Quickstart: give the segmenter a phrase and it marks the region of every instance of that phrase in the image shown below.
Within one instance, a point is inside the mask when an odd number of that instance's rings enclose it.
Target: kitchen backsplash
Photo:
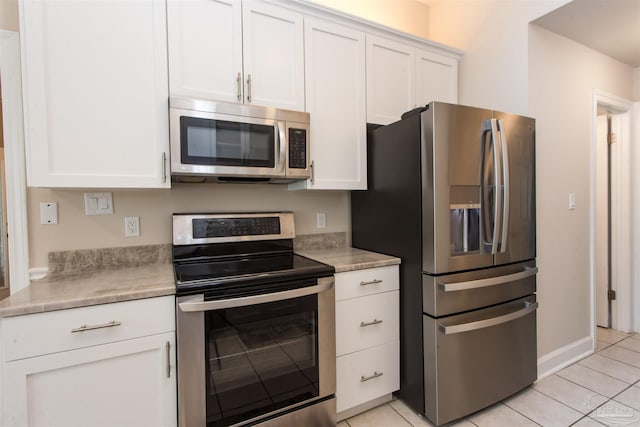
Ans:
[[[226,212],[293,211],[297,236],[330,233],[344,233],[344,242],[350,234],[350,197],[348,191],[289,191],[286,185],[236,184],[174,184],[171,190],[113,190],[113,215],[85,215],[84,192],[93,192],[106,190],[56,190],[33,188],[28,189],[29,240],[30,268],[46,267],[49,263],[49,253],[101,248],[136,247],[151,245],[170,245],[172,241],[172,228],[171,219],[173,213],[202,212]],[[40,202],[56,201],[58,205],[58,225],[41,225],[40,220]],[[139,216],[141,237],[125,237],[124,216]],[[316,228],[316,215],[319,211],[326,214],[326,228]],[[338,236],[328,240],[336,245],[341,240]],[[315,245],[316,238],[310,238],[309,244]]]

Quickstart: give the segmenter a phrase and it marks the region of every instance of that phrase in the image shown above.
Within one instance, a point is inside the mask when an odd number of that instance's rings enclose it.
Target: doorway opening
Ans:
[[[629,332],[631,328],[631,205],[630,118],[631,102],[596,90],[594,92],[592,146],[592,268],[592,337],[595,345],[596,335],[595,330],[597,326]]]

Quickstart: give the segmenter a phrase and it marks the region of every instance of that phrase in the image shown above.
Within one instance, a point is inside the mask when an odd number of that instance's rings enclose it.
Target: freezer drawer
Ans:
[[[425,385],[425,416],[438,425],[449,422],[489,406],[513,394],[534,382],[537,378],[536,315],[537,304],[535,294],[527,297],[493,307],[444,318],[435,319],[427,315],[423,315],[425,352],[424,359]]]
[[[423,274],[423,312],[434,317],[439,317],[490,306],[530,295],[536,291],[536,277],[537,269],[534,261],[526,262],[463,273],[435,276]]]

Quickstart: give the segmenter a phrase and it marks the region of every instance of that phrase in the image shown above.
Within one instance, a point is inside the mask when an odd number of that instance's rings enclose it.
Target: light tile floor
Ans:
[[[519,393],[493,406],[452,424],[457,427],[499,427],[532,426],[557,427],[622,426],[640,426],[640,334],[627,334],[609,329],[597,328],[597,352],[550,376],[545,378]],[[413,427],[434,426],[430,422],[416,414],[399,399],[388,403],[338,423],[338,427]]]

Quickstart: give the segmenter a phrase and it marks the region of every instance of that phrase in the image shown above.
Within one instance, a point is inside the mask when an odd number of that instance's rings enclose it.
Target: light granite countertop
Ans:
[[[95,271],[67,272],[53,273],[43,279],[34,281],[27,287],[0,302],[0,318],[5,317],[44,312],[116,302],[175,294],[175,280],[172,262],[161,262],[141,266]],[[400,264],[400,258],[349,247],[299,250],[296,253],[336,267],[336,273],[355,270]]]
[[[335,267],[336,273],[392,265],[397,265],[401,263],[401,259],[396,257],[350,247],[341,247],[343,248],[319,249],[313,249],[296,251],[298,254],[318,261]]]
[[[100,271],[53,274],[37,281],[32,281],[29,286],[5,299],[0,302],[0,318],[5,317],[36,313],[101,304],[176,294],[173,267],[172,263],[162,263],[144,266]]]

